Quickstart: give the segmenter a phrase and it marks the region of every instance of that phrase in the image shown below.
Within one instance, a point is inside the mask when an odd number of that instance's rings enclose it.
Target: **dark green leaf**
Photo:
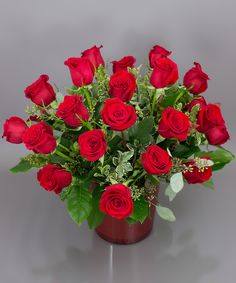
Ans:
[[[128,133],[130,141],[138,140],[142,143],[146,143],[151,137],[150,135],[153,129],[154,123],[154,122],[153,118],[144,118],[142,121],[138,122],[136,122],[136,124],[130,128],[129,127]]]
[[[15,173],[27,172],[28,171],[32,168],[34,167],[26,160],[22,159],[18,164],[10,169],[10,172]]]
[[[233,154],[226,150],[221,148],[214,151],[202,151],[195,153],[195,156],[199,157],[204,156],[209,156],[214,163],[214,164],[212,168],[214,171],[222,169],[225,165],[232,161],[235,158]]]
[[[176,89],[178,90],[174,89],[173,90],[165,91],[165,96],[163,98],[161,102],[161,106],[163,107],[174,106],[177,101],[184,95],[184,91],[182,90]]]
[[[145,219],[149,216],[149,205],[147,201],[146,202],[143,197],[139,199],[141,200],[134,201],[134,210],[131,216],[129,217],[136,221],[143,223]]]
[[[79,225],[85,220],[87,219],[91,211],[92,207],[92,195],[88,190],[88,186],[87,186],[82,182],[76,181],[72,186],[71,192],[70,193],[67,198],[67,208],[70,215],[73,220]]]
[[[104,189],[100,187],[96,187],[93,192],[92,197],[92,209],[89,216],[87,220],[88,220],[88,224],[90,229],[94,229],[101,224],[105,216],[101,211],[99,207],[99,205],[101,197],[103,190]]]
[[[188,158],[189,157],[193,154],[201,150],[200,149],[198,146],[193,146],[189,147],[186,145],[182,144],[178,144],[178,146],[177,144],[172,152],[171,152],[174,157],[184,158]]]

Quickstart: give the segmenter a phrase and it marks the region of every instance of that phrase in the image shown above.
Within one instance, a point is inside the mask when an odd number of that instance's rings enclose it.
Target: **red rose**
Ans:
[[[115,184],[106,187],[104,192],[101,197],[100,202],[100,210],[104,213],[109,215],[114,218],[121,219],[127,218],[128,217],[132,214],[133,210],[133,202],[131,197],[131,193],[130,189],[126,186],[122,184]]]
[[[85,132],[79,136],[78,141],[78,142],[80,149],[80,154],[88,160],[91,161],[95,161],[99,159],[105,154],[107,147],[106,141],[104,135],[104,133],[99,129],[94,129],[96,130],[92,130]]]
[[[149,57],[150,67],[153,68],[155,67],[155,64],[156,60],[157,60],[162,57],[168,57],[172,52],[167,50],[164,48],[158,45],[156,45],[150,50],[149,55]]]
[[[65,122],[68,125],[72,127],[77,127],[81,126],[82,122],[81,123],[80,117],[83,121],[87,121],[89,118],[89,113],[86,107],[83,102],[83,97],[78,95],[65,95],[64,100],[59,106],[56,112],[56,116],[62,118]]]
[[[166,138],[176,138],[180,140],[186,140],[191,124],[189,119],[187,115],[171,107],[168,107],[163,111],[161,121],[160,119],[158,130],[159,134]]]
[[[136,88],[136,80],[135,76],[127,71],[121,70],[112,75],[110,79],[109,86],[109,92],[111,96],[120,98],[120,99],[124,102],[131,100]]]
[[[135,65],[136,59],[132,56],[126,56],[124,57],[118,61],[114,61],[110,62],[113,64],[113,73],[117,73],[115,72],[122,70],[127,70],[128,67],[133,68],[134,68],[134,63]]]
[[[93,80],[94,76],[94,68],[91,62],[86,58],[69,58],[63,63],[68,66],[70,71],[71,77],[74,85],[78,87],[91,84]]]
[[[37,176],[37,178],[41,186],[47,191],[53,191],[57,194],[59,194],[62,190],[64,188],[70,185],[72,181],[72,174],[68,171],[58,165],[48,164],[38,171]]]
[[[225,122],[222,115],[220,107],[218,104],[209,104],[199,111],[197,118],[197,125],[198,123],[197,130],[200,132],[205,133],[210,129],[216,126],[220,126],[225,125]]]
[[[188,103],[185,107],[185,109],[189,112],[191,112],[192,108],[196,105],[200,105],[199,106],[200,111],[202,109],[207,105],[206,100],[203,98],[205,97],[199,96],[195,97],[194,98],[190,103]]]
[[[155,61],[155,65],[151,75],[150,78],[150,83],[156,88],[163,88],[167,86],[172,85],[178,80],[178,68],[175,62],[174,62],[168,58],[159,58],[159,59]]]
[[[221,145],[228,141],[230,137],[226,127],[223,125],[221,126],[216,126],[208,130],[205,134],[208,141],[211,145]]]
[[[11,143],[18,144],[22,143],[22,137],[27,128],[28,128],[26,124],[21,118],[14,116],[13,116],[6,120],[3,127],[4,127],[4,131],[2,137],[6,137],[6,140]]]
[[[196,166],[196,162],[195,161],[192,161],[185,163],[186,167],[186,169],[183,173],[184,176],[188,183],[191,184],[202,183],[207,181],[211,178],[212,174],[212,167],[206,166],[207,167],[202,167],[200,168]],[[211,158],[207,157],[201,157],[201,159],[205,159],[209,160]]]
[[[113,98],[111,99],[107,99],[105,103],[103,110],[102,108],[101,115],[103,120],[105,124],[110,126],[112,130],[118,131],[122,131],[125,130],[130,127],[136,122],[137,118],[137,116],[134,108],[131,106],[124,103],[118,98]]]
[[[96,47],[96,45],[93,46],[93,47],[82,52],[82,58],[87,58],[92,64],[95,68],[98,68],[100,64],[101,65],[105,66],[105,63],[102,57],[100,50],[103,46],[101,45],[100,47]]]
[[[148,174],[153,175],[167,174],[171,169],[172,165],[172,161],[168,153],[163,149],[156,145],[150,145],[146,150],[146,152],[141,156],[142,162],[143,167]]]
[[[207,80],[209,80],[209,78],[207,74],[203,72],[200,64],[195,62],[194,63],[195,67],[191,68],[185,75],[183,81],[184,84],[189,90],[192,94],[199,94],[203,92],[207,89],[208,85]]]
[[[43,74],[43,75],[40,76],[38,80],[37,80],[29,86],[24,90],[25,96],[30,99],[31,99],[32,102],[39,106],[46,106],[56,99],[56,95],[54,91],[52,86],[48,83],[49,78],[48,75]]]
[[[53,135],[53,129],[43,122],[41,122],[34,125],[33,125],[25,131],[22,137],[22,140],[25,145],[27,149],[32,150],[37,153],[44,154],[48,154],[54,151],[56,147],[56,140]]]

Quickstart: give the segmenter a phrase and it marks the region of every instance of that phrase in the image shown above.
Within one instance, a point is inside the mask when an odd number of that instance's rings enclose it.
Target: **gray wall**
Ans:
[[[206,283],[235,282],[235,260],[236,256],[235,239],[236,235],[235,218],[236,213],[235,202],[236,196],[234,175],[235,171],[235,163],[229,166],[215,177],[216,193],[201,189],[200,186],[186,188],[171,206],[177,217],[176,224],[169,224],[157,219],[155,231],[147,241],[131,247],[112,247],[99,239],[83,225],[79,230],[67,216],[64,204],[60,203],[54,195],[45,193],[36,182],[34,171],[28,175],[11,175],[8,170],[24,152],[23,146],[11,145],[1,141],[0,154],[1,158],[0,177],[0,282],[7,283],[17,282],[22,283],[71,283],[75,282],[102,283],[152,282],[171,283]],[[209,89],[204,95],[209,102],[221,102],[224,115],[228,123],[232,139],[227,147],[235,151],[235,119],[236,95],[235,91],[236,75],[235,69],[236,61],[236,19],[235,15],[236,5],[235,0],[168,0],[125,0],[85,0],[56,1],[48,0],[0,0],[0,85],[1,91],[0,114],[0,124],[12,114],[21,116],[28,102],[24,97],[23,89],[42,73],[46,73],[61,87],[71,83],[67,68],[63,64],[64,60],[71,56],[79,56],[81,51],[95,44],[104,44],[103,55],[108,62],[128,54],[137,57],[139,63],[145,62],[149,49],[155,44],[160,44],[173,51],[173,59],[178,63],[181,79],[194,60],[202,63],[204,70],[210,75]],[[162,196],[164,204],[166,199]]]

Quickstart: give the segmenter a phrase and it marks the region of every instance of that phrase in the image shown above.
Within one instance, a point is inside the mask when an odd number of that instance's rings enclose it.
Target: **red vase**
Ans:
[[[137,222],[133,224],[129,224],[126,220],[121,220],[117,219],[107,216],[103,221],[96,229],[97,234],[103,239],[109,242],[117,244],[130,244],[138,242],[146,238],[150,233],[152,231],[155,213],[155,206],[151,204],[150,211],[150,216],[143,223]],[[158,189],[157,192],[158,195]]]

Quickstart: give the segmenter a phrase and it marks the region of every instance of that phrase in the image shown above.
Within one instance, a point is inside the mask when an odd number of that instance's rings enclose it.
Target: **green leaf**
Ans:
[[[214,183],[212,179],[211,179],[203,183],[200,184],[211,189],[214,189]]]
[[[67,207],[69,214],[74,221],[75,222],[79,225],[85,220],[88,218],[92,209],[92,194],[88,191],[88,187],[82,182],[76,181],[72,186],[71,191],[67,198]]]
[[[103,188],[101,187],[96,187],[93,192],[92,195],[92,209],[89,216],[88,217],[88,224],[90,229],[94,229],[101,224],[105,216],[101,211],[99,206],[101,197],[103,190]]]
[[[35,166],[30,165],[32,164],[26,160],[22,159],[18,164],[10,169],[10,172],[13,173],[20,173],[29,171],[30,169],[34,167]]]
[[[173,222],[177,219],[176,218],[174,214],[169,208],[160,206],[159,204],[157,207],[156,205],[156,210],[159,216],[163,219],[168,221]]]
[[[178,172],[180,173],[175,173],[170,179],[170,185],[172,190],[176,193],[180,192],[183,189],[184,185],[182,172]]]
[[[184,95],[185,91],[185,90],[177,88],[176,86],[170,88],[166,90],[165,91],[165,95],[162,100],[161,102],[161,106],[163,107],[174,106],[179,99]]]
[[[149,205],[147,201],[142,197],[141,196],[140,200],[134,201],[134,209],[132,215],[129,217],[136,221],[143,223],[145,219],[149,216]]]
[[[145,143],[149,141],[150,139],[150,135],[153,129],[154,123],[154,122],[153,118],[144,118],[142,121],[138,122],[128,130],[129,139],[132,141],[133,141],[136,139],[140,141],[141,143]]]
[[[229,163],[236,158],[235,157],[231,152],[230,152],[222,148],[221,148],[214,151],[203,151],[195,153],[195,156],[199,157],[204,156],[209,156],[214,163],[214,164],[212,168],[214,171],[222,169],[225,165]]]
[[[173,200],[176,196],[177,195],[172,189],[170,185],[168,185],[165,191],[165,196],[169,197],[169,201],[173,201]]]
[[[177,144],[174,148],[173,152],[172,150],[172,155],[175,157],[183,158],[187,158],[191,156],[193,154],[201,150],[200,149],[198,146],[193,146],[195,145],[188,147],[187,145],[181,144]]]

